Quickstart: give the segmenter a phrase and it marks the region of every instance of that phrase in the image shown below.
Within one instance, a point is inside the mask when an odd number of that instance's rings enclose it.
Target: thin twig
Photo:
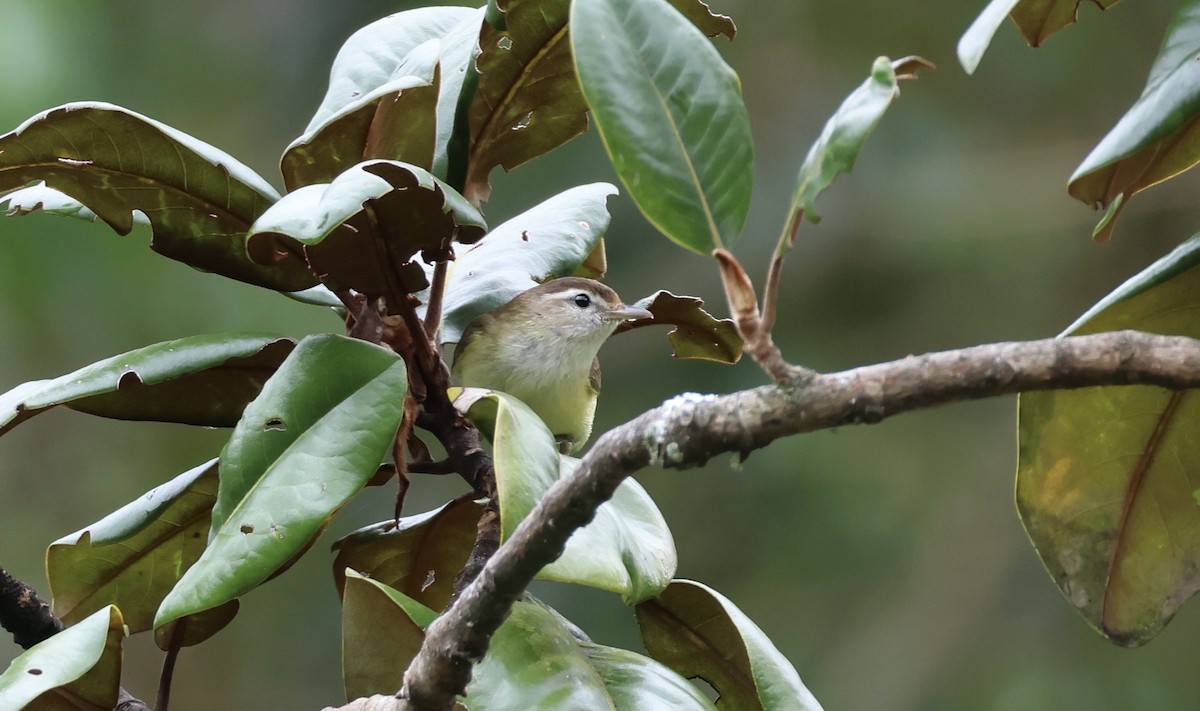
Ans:
[[[184,617],[178,620],[171,632],[170,639],[161,670],[155,706],[155,711],[168,711],[171,690],[175,666],[182,646],[188,618]]]
[[[436,342],[437,334],[441,324],[443,299],[449,263],[445,260],[435,263],[433,277],[431,283],[424,324],[425,331],[430,340]]]

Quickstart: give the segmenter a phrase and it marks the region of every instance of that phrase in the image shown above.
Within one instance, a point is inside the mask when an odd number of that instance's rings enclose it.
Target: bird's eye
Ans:
[[[575,305],[581,308],[588,308],[591,304],[591,298],[587,294],[581,293],[573,296],[573,301]]]

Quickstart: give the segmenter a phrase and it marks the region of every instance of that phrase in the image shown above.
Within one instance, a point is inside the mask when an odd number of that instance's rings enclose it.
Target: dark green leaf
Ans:
[[[571,58],[567,27],[569,4],[566,0],[509,0],[495,3],[503,13],[504,30],[485,23],[479,38],[480,53],[477,60],[479,80],[469,111],[471,146],[464,196],[476,203],[486,200],[491,190],[487,175],[499,164],[509,171],[565,143],[587,129],[587,106],[580,91]]]
[[[1085,203],[1102,208],[1113,206],[1096,230],[1095,237],[1104,242],[1111,237],[1117,216],[1133,194],[1184,172],[1200,161],[1200,63],[1196,59],[1200,50],[1200,0],[1185,0],[1179,6],[1152,68],[1141,96],[1077,168],[1068,185],[1069,194]]]
[[[119,419],[164,421],[209,426],[233,426],[245,407],[293,348],[293,340],[254,334],[220,334],[190,337],[153,345],[107,359],[55,379],[26,383],[0,396],[0,434],[29,418],[59,404],[94,415]]]
[[[571,7],[572,47],[582,88],[604,143],[620,178],[647,219],[672,240],[703,255],[737,237],[748,211],[753,173],[752,144],[749,123],[737,76],[698,29],[664,0],[576,0]]]
[[[616,193],[616,188],[609,183],[597,183],[573,188],[549,199],[493,229],[484,240],[462,254],[451,265],[444,298],[443,325],[439,341],[443,343],[457,343],[467,325],[477,317],[506,303],[518,294],[550,279],[572,275],[588,260],[594,258],[594,252],[611,219],[606,206],[608,196]]]
[[[702,308],[703,300],[697,297],[675,295],[667,291],[661,290],[638,301],[634,305],[647,309],[653,314],[654,319],[627,322],[617,329],[617,333],[644,326],[659,325],[672,325],[676,327],[668,335],[676,358],[706,360],[731,364],[736,363],[742,355],[743,342],[733,321],[728,319],[717,319]]]
[[[822,708],[803,684],[793,667],[755,624],[727,599],[706,586],[692,581],[676,580],[657,598],[638,605],[636,610],[643,641],[651,656],[670,667],[685,678],[701,677],[719,693],[717,708],[723,711],[778,710],[812,711]]]
[[[482,504],[459,499],[435,510],[420,515],[401,518],[399,522],[387,521],[357,530],[336,542],[333,547],[337,554],[333,563],[334,576],[340,593],[345,585],[344,570],[351,568],[402,592],[412,599],[434,610],[443,610],[449,600],[455,575],[465,564],[476,539],[476,525],[483,511]]]
[[[351,569],[344,572],[345,585],[343,599],[343,680],[347,699],[354,699],[377,693],[394,693],[402,686],[405,669],[417,653],[424,638],[423,628],[437,615],[384,583],[362,575]],[[414,622],[414,617],[423,621]]]
[[[160,606],[155,626],[229,602],[282,571],[309,547],[334,513],[366,484],[391,446],[402,417],[407,380],[403,361],[394,353],[368,343],[339,336],[324,335],[305,338],[248,407],[220,457],[220,485],[208,547]]]
[[[958,44],[958,55],[960,62],[968,74],[973,73],[997,30],[1005,18],[1010,15],[1027,42],[1034,47],[1040,46],[1049,36],[1075,22],[1081,0],[992,0],[963,35]],[[1119,0],[1092,0],[1093,4],[1103,10],[1115,4]]]
[[[121,674],[121,645],[125,634],[121,614],[116,607],[108,606],[63,631],[36,645],[15,659],[0,678],[0,708],[33,711],[109,711],[116,706]]]
[[[306,132],[288,147],[281,160],[281,171],[288,190],[293,191],[302,186],[333,181],[339,174],[364,160],[379,158],[406,162],[428,170],[432,167],[436,128],[436,105],[440,83],[437,66],[439,42],[430,40],[414,49],[394,72],[395,77],[346,105]]]
[[[1119,644],[1134,646],[1153,637],[1200,587],[1200,527],[1196,515],[1195,480],[1200,474],[1200,452],[1191,433],[1200,417],[1200,398],[1195,390],[1172,392],[1154,387],[1128,386],[1026,393],[1019,399],[1019,450],[1016,503],[1024,525],[1041,559],[1069,602],[1100,632]],[[1200,338],[1200,324],[1194,316],[1200,305],[1200,234],[1109,294],[1067,330],[1070,335],[1129,329]]]
[[[469,107],[475,91],[478,74],[475,68],[479,40],[486,8],[481,7],[458,24],[441,40],[443,48],[440,59],[442,79],[437,108],[438,118],[433,173],[454,185],[464,184],[469,148]]]
[[[419,167],[391,161],[366,161],[339,175],[331,184],[309,185],[285,196],[254,223],[247,238],[252,257],[265,262],[280,252],[302,253],[327,286],[335,290],[352,289],[369,296],[388,296],[393,309],[407,293],[419,291],[427,286],[422,268],[413,260],[420,251],[428,262],[443,258],[453,238],[466,244],[482,237],[486,227],[479,212],[450,187]]]
[[[810,221],[817,222],[819,218],[814,209],[815,198],[831,184],[840,173],[850,171],[863,145],[893,100],[899,95],[898,76],[914,71],[916,66],[927,63],[918,58],[906,58],[893,62],[886,57],[879,57],[874,61],[869,78],[847,97],[824,126],[820,135],[811,147],[802,164],[788,211],[789,218],[780,237],[776,255],[782,255],[790,249],[801,216],[807,216]]]
[[[251,262],[242,241],[247,228],[279,195],[263,178],[227,154],[184,133],[120,107],[102,103],[75,103],[52,109],[31,118],[11,132],[0,137],[0,193],[40,181],[84,204],[121,235],[131,232],[135,210],[144,213],[153,226],[152,249],[166,256],[203,270],[273,289],[296,292],[316,283],[301,259],[285,255],[269,267]]]
[[[199,558],[206,545],[217,488],[217,463],[215,459],[176,477],[92,525],[53,543],[46,553],[47,575],[53,595],[53,612],[68,625],[110,604],[120,607],[130,634],[150,629],[156,609],[184,571]],[[213,619],[188,619],[186,644],[196,644],[216,632],[231,620],[237,608],[234,600]]]

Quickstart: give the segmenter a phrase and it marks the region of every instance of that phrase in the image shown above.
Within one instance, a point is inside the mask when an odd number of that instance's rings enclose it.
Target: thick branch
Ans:
[[[674,468],[696,466],[723,452],[746,454],[784,436],[850,424],[878,422],[887,417],[920,408],[1027,391],[1135,384],[1152,385],[1178,390],[1200,386],[1200,341],[1126,331],[1068,338],[987,345],[903,359],[724,395],[681,395],[602,436],[583,459],[575,475],[555,483],[452,607],[429,627],[424,644],[405,674],[404,709],[447,710],[469,682],[472,666],[484,657],[491,637],[537,572],[560,555],[570,534],[590,521],[595,511],[630,473],[651,464]]]

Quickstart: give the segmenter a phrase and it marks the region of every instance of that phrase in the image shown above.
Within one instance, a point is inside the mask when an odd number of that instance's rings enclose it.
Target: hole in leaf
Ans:
[[[34,668],[28,669],[28,673],[32,675],[40,675],[44,672],[40,669]]]
[[[720,696],[719,692],[706,679],[696,676],[689,679],[692,684],[711,701],[715,702],[719,700]]]
[[[498,40],[497,45],[501,50],[509,50],[512,48],[513,44],[511,37],[507,36],[503,36]]]
[[[429,570],[425,579],[420,587],[420,591],[422,592],[426,591],[429,587],[433,585],[435,581],[435,570]]]
[[[283,419],[279,417],[270,417],[263,426],[263,431],[287,431],[287,426]]]
[[[245,534],[249,534],[254,532],[254,527],[249,524],[242,524],[239,529],[241,533]]]
[[[523,116],[517,123],[513,125],[512,130],[517,131],[528,128],[531,123],[533,111],[530,111]]]

